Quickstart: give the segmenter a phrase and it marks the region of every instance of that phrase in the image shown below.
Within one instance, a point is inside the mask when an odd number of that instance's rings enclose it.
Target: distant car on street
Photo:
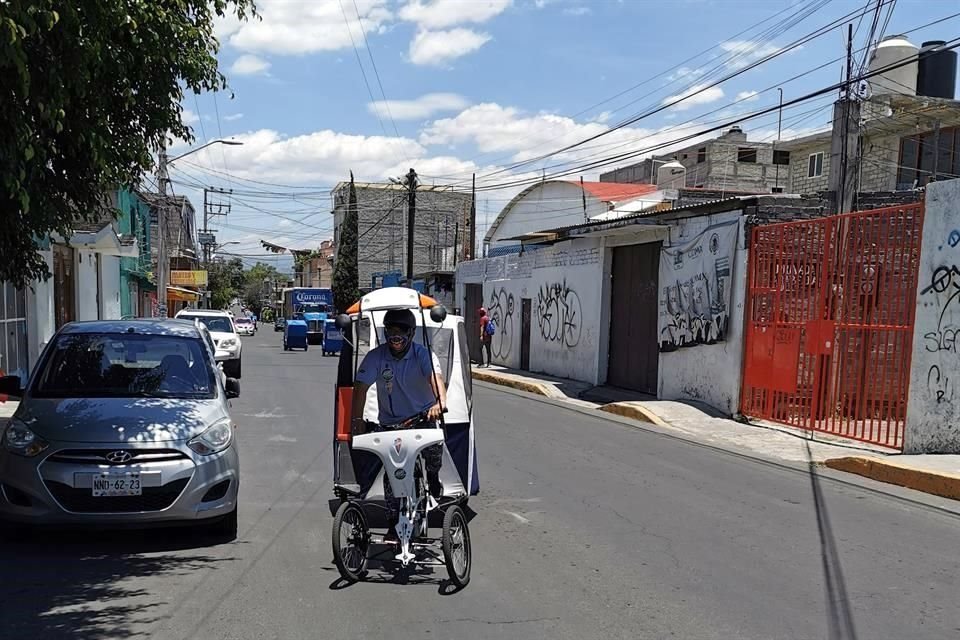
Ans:
[[[242,372],[242,342],[235,326],[235,320],[227,313],[223,311],[207,310],[183,310],[176,315],[177,319],[197,321],[205,325],[214,340],[217,360],[223,362],[224,371],[228,377],[241,378]]]
[[[285,327],[285,318],[281,317],[277,317],[274,322],[274,328],[275,332],[283,331]]]
[[[256,329],[252,319],[240,317],[234,320],[235,327],[239,335],[247,335],[251,336],[255,335]]]
[[[228,402],[239,395],[239,380],[223,376],[202,326],[171,320],[71,322],[60,329],[45,349],[29,382],[14,376],[0,377],[0,393],[20,397],[19,405],[3,434],[0,454],[0,519],[9,524],[48,525],[87,525],[99,528],[177,524],[202,525],[220,537],[236,538],[239,477],[239,460]]]

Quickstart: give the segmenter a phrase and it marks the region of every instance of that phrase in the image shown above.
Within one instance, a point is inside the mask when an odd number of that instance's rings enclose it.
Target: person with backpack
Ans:
[[[491,346],[492,342],[492,338],[496,331],[496,326],[494,320],[487,315],[486,309],[481,307],[479,310],[480,320],[480,340],[481,344],[480,363],[480,367],[484,367],[484,362],[483,353],[486,352],[486,366],[489,367],[492,363]]]

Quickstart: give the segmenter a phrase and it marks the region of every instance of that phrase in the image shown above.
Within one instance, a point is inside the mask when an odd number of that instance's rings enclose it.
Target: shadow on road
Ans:
[[[808,441],[806,445],[810,478],[820,540],[828,621],[828,640],[856,640],[854,620],[835,537],[833,533],[819,477]]]
[[[181,576],[213,567],[232,558],[214,557],[200,548],[211,543],[189,530],[172,530],[100,532],[32,532],[21,540],[0,540],[0,638],[42,638],[46,640],[65,638],[91,640],[147,637],[147,626],[159,619],[161,608],[168,603],[142,587],[139,579],[160,576]]]

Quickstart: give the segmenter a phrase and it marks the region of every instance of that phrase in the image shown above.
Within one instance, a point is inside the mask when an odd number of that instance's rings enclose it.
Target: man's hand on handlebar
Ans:
[[[434,421],[439,420],[444,412],[439,402],[436,403],[427,410],[426,415],[429,420]]]

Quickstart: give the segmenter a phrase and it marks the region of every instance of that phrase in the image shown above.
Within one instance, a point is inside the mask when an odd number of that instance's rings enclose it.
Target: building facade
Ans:
[[[358,263],[360,288],[365,289],[381,285],[382,281],[405,278],[407,250],[407,190],[403,184],[355,183],[357,197],[359,245]],[[453,269],[458,255],[462,255],[469,242],[468,227],[472,195],[445,187],[422,185],[417,188],[414,239],[413,274]],[[337,184],[333,192],[334,246],[339,246],[340,229],[348,207],[349,183]]]
[[[663,155],[651,157],[633,165],[616,169],[599,175],[602,182],[657,184],[658,169],[665,163],[675,160],[682,164],[686,172],[683,186],[748,194],[758,194],[776,192],[787,192],[787,177],[789,166],[789,153],[780,146],[769,142],[749,141],[746,133],[738,126],[734,126],[721,136]]]

